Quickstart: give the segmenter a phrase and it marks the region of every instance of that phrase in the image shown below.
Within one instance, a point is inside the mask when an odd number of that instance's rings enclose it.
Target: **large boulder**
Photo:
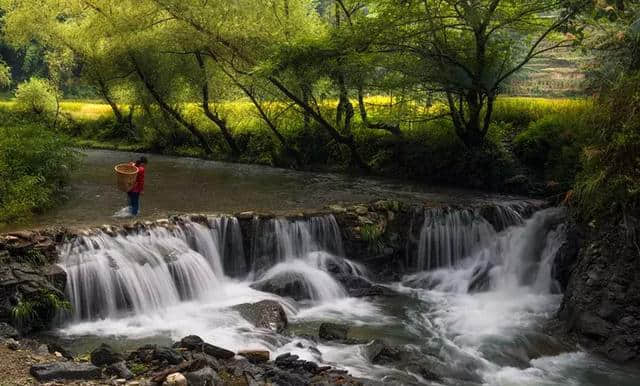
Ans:
[[[257,290],[275,294],[284,297],[288,297],[298,301],[312,299],[312,293],[303,276],[296,273],[284,273],[268,279],[264,279],[252,284],[251,287]]]
[[[57,380],[87,380],[100,379],[102,376],[102,371],[100,368],[88,363],[60,362],[56,362],[52,363],[40,364],[31,365],[30,374],[40,382],[47,382]]]
[[[90,355],[91,359],[91,363],[97,366],[108,366],[124,360],[123,356],[115,351],[112,347],[108,345],[103,343],[99,347],[92,351]]]
[[[322,339],[331,341],[334,340],[346,340],[349,330],[349,326],[340,324],[328,323],[322,323],[319,328],[319,337]]]
[[[288,327],[288,319],[284,310],[281,304],[272,300],[265,300],[255,303],[245,303],[232,307],[239,312],[241,316],[250,322],[256,327],[260,328],[269,329],[274,331],[281,332]]]

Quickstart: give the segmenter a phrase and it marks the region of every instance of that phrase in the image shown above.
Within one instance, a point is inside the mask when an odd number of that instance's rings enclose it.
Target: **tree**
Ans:
[[[57,110],[57,90],[46,80],[33,77],[29,81],[19,84],[15,95],[18,108],[23,111],[47,117],[54,114]]]
[[[574,17],[588,1],[542,0],[406,0],[400,5],[395,0],[381,1],[370,29],[373,43],[378,49],[400,58],[398,69],[424,88],[443,94],[458,136],[467,146],[477,146],[483,142],[489,128],[495,100],[503,82],[533,59],[551,50],[574,45],[573,38],[564,35]]]

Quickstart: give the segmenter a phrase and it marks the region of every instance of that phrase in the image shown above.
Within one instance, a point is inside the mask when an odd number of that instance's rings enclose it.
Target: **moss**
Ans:
[[[129,366],[129,367],[131,371],[135,376],[139,376],[144,374],[148,372],[150,368],[146,365],[141,363],[134,363]]]

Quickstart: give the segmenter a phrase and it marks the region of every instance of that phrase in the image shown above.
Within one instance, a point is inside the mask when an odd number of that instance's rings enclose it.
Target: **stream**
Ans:
[[[244,243],[236,217],[212,215],[206,225],[187,221],[175,227],[152,227],[131,236],[102,234],[84,235],[62,247],[60,263],[68,274],[67,293],[75,312],[53,333],[76,353],[86,353],[104,341],[119,349],[131,349],[147,343],[169,344],[191,333],[229,350],[267,349],[273,358],[289,351],[303,359],[348,370],[352,375],[392,384],[481,385],[640,385],[640,368],[615,364],[560,342],[544,333],[544,325],[559,308],[562,297],[551,274],[555,254],[565,240],[562,208],[541,209],[530,217],[503,205],[505,226],[499,231],[476,211],[425,209],[416,256],[406,263],[413,271],[396,282],[380,283],[397,293],[389,297],[353,297],[338,276],[345,275],[370,282],[374,275],[345,255],[339,226],[331,214],[309,219],[261,219],[254,240]],[[144,216],[155,217],[174,212],[231,212],[248,208],[268,211],[319,208],[332,202],[360,202],[381,197],[440,203],[492,202],[498,205],[516,199],[406,184],[398,181],[377,180],[153,156],[148,169],[147,193],[143,199]],[[133,155],[101,151],[89,151],[82,171],[74,180],[71,203],[54,214],[36,220],[45,224],[115,222],[110,217],[124,198],[112,189],[109,166]],[[282,304],[290,321],[287,335],[256,328],[231,307],[266,299],[275,300]],[[356,345],[315,339],[320,323],[328,321],[349,324],[349,337],[358,340]],[[256,289],[259,282],[298,282],[298,301]],[[378,360],[373,349],[378,338],[401,353],[391,360]]]
[[[157,219],[180,213],[234,213],[249,210],[259,212],[293,212],[301,210],[323,209],[326,205],[341,203],[361,203],[384,198],[391,198],[413,202],[454,203],[464,204],[474,202],[499,202],[516,198],[481,192],[441,187],[398,180],[356,177],[342,174],[304,172],[256,165],[227,163],[190,158],[146,154],[149,160],[145,180],[145,191],[141,199],[141,219]],[[83,150],[84,155],[80,168],[73,174],[67,200],[60,206],[34,218],[30,223],[12,225],[2,231],[56,225],[77,226],[116,223],[113,214],[128,204],[126,194],[117,190],[114,169],[116,164],[138,159],[141,154],[103,150]]]

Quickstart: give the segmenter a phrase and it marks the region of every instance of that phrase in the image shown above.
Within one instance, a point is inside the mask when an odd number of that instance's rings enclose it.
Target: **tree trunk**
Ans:
[[[348,92],[343,74],[338,74],[338,83],[340,92],[339,97],[339,102],[336,111],[336,122],[338,127],[342,126],[344,135],[348,135],[350,132],[351,121],[352,121],[354,114],[354,109],[349,99]]]
[[[135,137],[135,134],[132,119],[132,109],[127,118],[125,118],[117,104],[111,96],[108,86],[102,78],[98,77],[96,80],[98,87],[99,92],[103,98],[109,105],[116,119],[116,121],[119,127],[126,130],[131,137]]]
[[[167,113],[187,129],[198,139],[206,153],[210,155],[214,153],[202,132],[194,125],[186,120],[178,111],[170,106],[161,96],[154,86],[148,79],[133,56],[129,56],[136,73],[146,88],[163,111]]]
[[[203,74],[202,91],[202,107],[206,116],[219,127],[230,149],[233,158],[238,158],[241,153],[230,132],[225,120],[220,117],[217,113],[212,112],[210,108],[209,89],[205,61],[200,53],[195,54],[199,66]]]
[[[368,118],[368,114],[366,108],[364,100],[364,94],[363,87],[359,85],[358,90],[358,105],[361,118],[362,122],[368,128],[372,129],[385,130],[398,137],[402,136],[399,126],[381,122],[377,123],[370,122]]]
[[[351,153],[352,163],[356,165],[363,170],[370,171],[370,167],[364,161],[358,153],[355,141],[352,135],[346,136],[341,135],[339,131],[310,106],[292,92],[277,79],[270,75],[267,79],[286,96],[302,109],[304,113],[314,120],[330,134],[337,143],[345,145],[349,148]]]

